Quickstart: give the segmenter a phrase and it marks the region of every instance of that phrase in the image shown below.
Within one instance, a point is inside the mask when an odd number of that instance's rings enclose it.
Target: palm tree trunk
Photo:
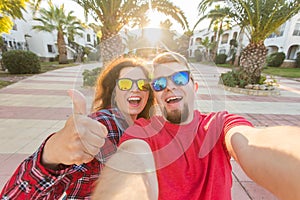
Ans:
[[[240,65],[242,66],[245,73],[248,77],[247,76],[248,81],[247,82],[251,84],[255,84],[259,83],[261,73],[266,61],[267,51],[268,51],[263,42],[262,40],[261,42],[257,43],[250,43],[243,51],[241,56]]]
[[[234,66],[237,67],[239,66],[239,62],[242,49],[243,43],[242,45],[243,41],[244,33],[244,28],[241,28],[240,35],[239,33],[238,45],[236,55],[235,54]]]
[[[103,33],[102,40],[100,43],[100,48],[102,61],[104,66],[113,60],[123,55],[124,51],[125,48],[120,35],[119,34],[109,33]]]
[[[68,63],[67,54],[66,44],[65,44],[63,32],[62,31],[58,31],[57,36],[57,41],[59,56],[59,64],[66,64]]]
[[[221,21],[219,27],[217,31],[216,38],[215,37],[216,41],[216,44],[214,49],[213,50],[212,60],[215,61],[216,57],[217,57],[219,44],[220,40],[221,34],[223,23],[223,21]]]

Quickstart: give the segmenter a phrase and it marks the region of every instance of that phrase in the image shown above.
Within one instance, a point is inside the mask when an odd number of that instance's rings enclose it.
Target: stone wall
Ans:
[[[290,68],[296,68],[296,61],[294,60],[285,60],[281,66],[279,67]]]

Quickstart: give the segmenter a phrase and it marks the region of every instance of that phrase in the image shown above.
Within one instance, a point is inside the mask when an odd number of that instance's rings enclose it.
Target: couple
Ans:
[[[155,98],[161,110],[163,116],[155,116],[148,120],[153,97],[147,82],[148,78],[142,65],[126,64],[122,67],[112,67],[110,71],[104,70],[98,80],[95,100],[93,104],[94,112],[89,118],[85,116],[84,99],[77,93],[73,91],[74,110],[75,114],[67,121],[64,128],[51,136],[44,142],[38,151],[22,163],[1,193],[1,197],[16,198],[32,198],[57,199],[63,196],[72,199],[78,199],[89,198],[93,190],[92,199],[231,199],[231,187],[232,183],[231,174],[230,157],[234,157],[248,175],[255,181],[269,190],[282,199],[300,199],[300,193],[298,189],[300,159],[300,129],[296,127],[274,127],[259,129],[252,127],[251,123],[239,116],[223,112],[204,114],[194,109],[195,93],[199,87],[190,73],[188,64],[184,57],[176,53],[168,52],[159,55],[153,60],[154,72],[151,84]],[[106,163],[106,167],[102,170],[103,162],[114,153],[115,153]],[[131,125],[126,131],[120,139],[124,129]],[[100,182],[95,182],[98,178],[101,170]],[[116,145],[120,142],[117,154]],[[146,106],[147,98],[151,99]],[[139,119],[141,113],[146,114]],[[113,91],[116,83],[118,87]],[[113,72],[113,68],[119,69]]]

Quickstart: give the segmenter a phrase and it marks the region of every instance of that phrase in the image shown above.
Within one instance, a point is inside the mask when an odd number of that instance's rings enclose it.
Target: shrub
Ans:
[[[39,57],[35,54],[33,52],[20,50],[14,50],[3,53],[3,64],[8,71],[12,74],[33,74],[38,73],[41,71],[41,67]]]
[[[227,55],[225,54],[219,54],[216,56],[215,63],[218,64],[225,64],[226,63]]]
[[[92,52],[88,54],[88,59],[91,61],[99,61],[100,59],[100,53],[98,52]]]
[[[235,70],[235,69],[231,71],[224,73],[221,74],[220,78],[220,82],[224,83],[223,84],[223,85],[231,87],[235,87],[237,86],[241,88],[244,88],[246,85],[251,84],[251,80],[247,74],[240,68],[240,69]]]
[[[300,68],[300,52],[297,53],[296,62],[296,67]]]
[[[274,67],[280,67],[283,62],[285,58],[285,53],[283,52],[276,52],[271,54],[267,57],[266,62],[267,62],[267,66]]]
[[[223,85],[231,87],[235,87],[237,85],[237,81],[234,75],[234,71],[228,71],[230,72],[222,73],[220,77],[220,82],[224,83],[223,84]]]
[[[91,70],[89,70],[85,69],[83,73],[82,72],[83,78],[83,86],[91,86],[91,87],[95,86],[95,84],[99,74],[100,73],[102,68],[95,68]]]
[[[194,53],[195,58],[197,62],[200,62],[202,60],[202,56],[200,50],[198,49],[196,49]]]

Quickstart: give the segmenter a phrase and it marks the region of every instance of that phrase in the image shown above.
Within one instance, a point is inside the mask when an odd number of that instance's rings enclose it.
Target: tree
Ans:
[[[205,37],[205,39],[201,41],[201,45],[203,46],[205,50],[204,55],[204,60],[208,61],[212,61],[211,50],[214,49],[215,49],[216,43],[217,42],[211,41],[210,41],[208,37]]]
[[[243,77],[246,79],[247,83],[258,83],[261,75],[262,69],[265,65],[267,53],[267,49],[264,44],[264,40],[272,33],[276,31],[279,27],[289,19],[299,12],[300,8],[300,0],[252,0],[230,0],[228,6],[230,9],[230,17],[240,26],[242,30],[245,28],[249,34],[249,38],[250,42],[241,53],[240,64],[242,68],[244,75]],[[203,0],[199,5],[199,10],[204,10],[208,6],[212,4],[216,0]]]
[[[82,31],[83,29],[79,20],[73,15],[73,11],[69,12],[67,15],[65,14],[64,5],[62,5],[58,8],[52,4],[51,0],[48,1],[49,6],[49,10],[43,8],[39,10],[40,18],[36,17],[33,19],[41,23],[41,25],[36,25],[31,28],[41,31],[50,32],[57,31],[57,44],[59,55],[59,63],[62,64],[68,63],[66,45],[64,37],[68,35],[70,41],[76,34],[80,35],[80,30]]]
[[[205,15],[198,20],[194,26],[193,31],[195,30],[195,29],[201,21],[208,18],[209,20],[210,18],[210,23],[208,29],[209,30],[213,25],[214,36],[213,38],[216,45],[214,45],[214,47],[212,50],[212,59],[214,60],[217,54],[218,46],[219,45],[220,37],[223,32],[223,25],[225,21],[227,23],[227,27],[229,26],[230,28],[230,18],[229,20],[230,15],[229,10],[231,10],[227,7],[221,7],[220,5],[216,5],[214,9],[209,11],[208,14]]]
[[[190,30],[186,31],[180,36],[180,37],[176,39],[176,43],[178,44],[178,49],[176,51],[181,54],[185,56],[187,59],[189,54],[189,52],[188,51],[190,39],[193,34],[194,33]]]
[[[168,0],[150,0],[151,6],[149,6],[149,0],[103,0],[95,1],[77,0],[73,0],[83,7],[86,13],[91,15],[97,22],[101,23],[102,27],[101,30],[102,34],[101,43],[102,60],[105,63],[122,54],[124,50],[121,45],[122,45],[122,40],[118,34],[126,25],[135,24],[140,24],[147,10],[153,9],[170,16],[181,24],[184,29],[188,29],[188,25],[186,18],[181,10],[176,6]]]
[[[22,19],[23,17],[22,11],[24,11],[26,6],[26,3],[30,1],[28,0],[0,0],[0,34],[3,33],[9,33],[13,26],[13,23],[11,19],[17,19],[15,18]]]

